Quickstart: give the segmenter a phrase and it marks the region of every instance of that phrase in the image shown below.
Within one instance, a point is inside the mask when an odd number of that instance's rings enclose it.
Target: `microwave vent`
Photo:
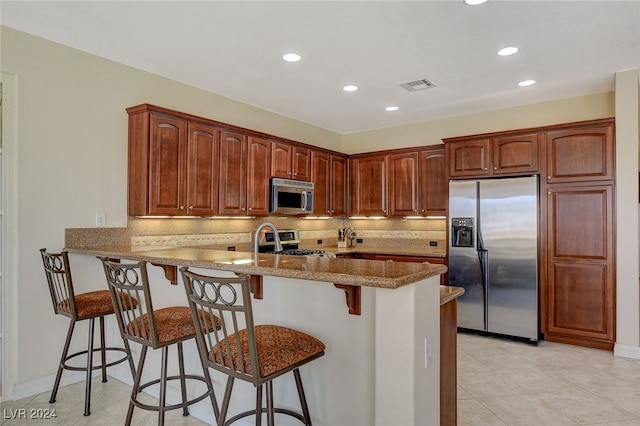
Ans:
[[[417,80],[401,84],[399,85],[408,91],[412,92],[424,90],[429,89],[435,87],[435,84],[426,79]]]

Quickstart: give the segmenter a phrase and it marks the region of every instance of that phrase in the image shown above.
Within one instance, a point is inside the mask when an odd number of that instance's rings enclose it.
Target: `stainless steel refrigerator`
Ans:
[[[467,180],[451,180],[449,197],[449,285],[465,287],[465,294],[458,299],[458,324],[459,328],[524,338],[536,343],[539,337],[537,256],[538,238],[538,176],[512,178]]]

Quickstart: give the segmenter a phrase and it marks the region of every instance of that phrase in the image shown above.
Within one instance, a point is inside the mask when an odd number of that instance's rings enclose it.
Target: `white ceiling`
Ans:
[[[196,1],[71,1],[0,1],[1,24],[95,54],[343,134],[613,90],[614,72],[640,68],[640,0],[616,1],[491,1],[479,6],[466,6],[462,0],[432,1]],[[437,87],[410,94],[398,84],[423,78],[429,79]],[[303,60],[291,65],[280,58],[287,50],[302,54]],[[499,57],[495,51],[510,44],[521,49],[515,56]],[[538,84],[523,88],[516,84],[523,79],[535,79]],[[361,89],[352,93],[342,92],[342,87],[351,82]],[[384,111],[389,104],[401,108],[395,112]]]

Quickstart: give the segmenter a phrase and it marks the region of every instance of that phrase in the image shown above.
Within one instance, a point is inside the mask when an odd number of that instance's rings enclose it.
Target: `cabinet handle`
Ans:
[[[182,206],[179,206],[179,208],[180,210],[184,210],[184,206],[180,205]]]
[[[249,211],[253,210],[251,209],[253,208],[248,208]]]
[[[548,180],[551,180],[551,176],[548,176]]]
[[[497,166],[494,166],[494,170],[498,170]]]
[[[489,169],[486,167],[483,169],[486,171]]]
[[[189,210],[193,210],[193,206],[189,206],[188,210],[189,208]]]

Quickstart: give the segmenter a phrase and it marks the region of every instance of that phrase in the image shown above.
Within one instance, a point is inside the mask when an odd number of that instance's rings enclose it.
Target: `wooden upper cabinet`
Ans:
[[[460,142],[451,142],[446,144],[446,156],[448,159],[449,177],[468,177],[487,176],[491,174],[490,165],[490,139],[479,139]]]
[[[311,174],[314,185],[314,215],[321,216],[346,216],[347,194],[347,161],[345,157],[333,155],[325,152],[312,150],[311,154],[312,162]]]
[[[311,181],[311,150],[307,148],[294,145],[278,141],[272,142],[271,165],[271,176],[281,178]]]
[[[220,181],[219,194],[219,209],[218,213],[221,215],[242,215],[246,214],[247,166],[247,139],[246,135],[236,132],[222,130],[220,138],[220,158],[219,177]]]
[[[216,214],[218,182],[216,173],[218,158],[218,131],[217,127],[196,123],[191,123],[187,120],[158,112],[150,111],[145,107],[135,107],[129,110],[129,196],[128,215],[133,216],[158,215],[179,215],[210,216]]]
[[[147,213],[151,215],[182,215],[186,214],[185,206],[186,202],[186,188],[185,175],[186,169],[187,123],[179,119],[152,114],[150,118],[150,139],[149,156],[150,170],[149,179],[150,185],[149,204]]]
[[[347,157],[332,155],[330,157],[331,170],[330,193],[330,208],[332,216],[346,216],[348,211],[347,207],[348,203],[347,168]]]
[[[525,134],[513,136],[497,137],[492,139],[493,162],[492,165],[494,175],[531,173],[539,171],[538,160],[539,156],[538,149],[539,144],[538,139],[538,133]]]
[[[445,152],[444,147],[439,147],[419,152],[419,210],[421,215],[426,216],[446,216],[448,208],[448,183],[446,171]]]
[[[446,156],[448,160],[449,176],[453,178],[482,177],[504,175],[514,175],[530,173],[536,173],[539,168],[538,163],[539,153],[538,149],[539,143],[537,133],[474,138],[452,139],[446,139]]]
[[[389,215],[397,217],[412,216],[441,216],[446,215],[448,202],[448,184],[446,173],[444,147],[440,146],[418,151],[413,151],[389,155]]]
[[[187,215],[206,216],[215,215],[217,211],[218,193],[218,144],[219,130],[214,127],[198,123],[188,123],[188,138],[186,179],[187,193]]]
[[[248,143],[247,188],[247,214],[253,216],[268,216],[269,212],[270,190],[271,160],[271,141],[266,139],[255,137],[249,137]]]
[[[547,182],[552,183],[609,180],[613,180],[614,154],[614,127],[613,120],[604,120],[585,127],[577,127],[546,132],[545,134],[547,146]]]
[[[389,216],[414,216],[419,214],[418,205],[418,179],[419,157],[417,152],[406,152],[408,153],[392,154],[389,155]]]
[[[350,215],[355,216],[388,216],[388,155],[365,155],[349,158],[349,185]]]

